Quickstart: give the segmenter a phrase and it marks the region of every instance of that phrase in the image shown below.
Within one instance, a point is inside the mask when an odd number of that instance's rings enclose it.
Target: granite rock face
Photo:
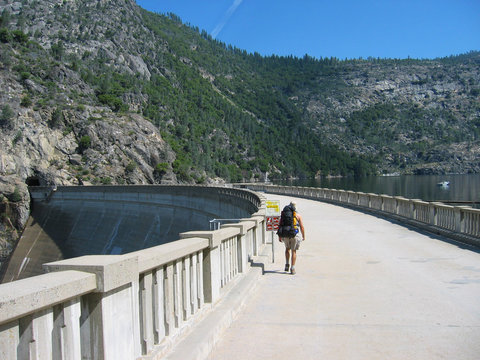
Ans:
[[[62,111],[62,122],[53,127],[49,123],[53,114],[46,110],[38,111],[15,106],[12,128],[0,128],[0,189],[3,218],[0,230],[0,255],[12,247],[13,240],[23,228],[29,216],[30,199],[27,185],[38,186],[107,184],[175,184],[177,180],[171,166],[175,158],[175,154],[161,136],[158,129],[149,121],[137,114],[119,115],[105,108],[87,107],[81,111],[71,110]],[[156,170],[159,164],[165,164],[160,172]]]
[[[0,268],[16,245],[17,240],[30,214],[30,200],[27,185],[16,176],[0,176],[0,212],[1,216],[0,227]]]

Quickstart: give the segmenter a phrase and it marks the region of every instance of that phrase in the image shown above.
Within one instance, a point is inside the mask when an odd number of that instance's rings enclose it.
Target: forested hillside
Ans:
[[[46,115],[48,127],[62,129],[63,135],[73,130],[78,147],[74,150],[83,156],[72,176],[84,182],[133,182],[126,174],[115,170],[115,178],[104,175],[99,167],[93,170],[85,150],[89,148],[101,150],[91,156],[99,158],[106,144],[88,134],[88,126],[106,116],[91,116],[97,111],[115,119],[137,114],[154,124],[172,155],[143,159],[144,164],[134,157],[126,160],[130,172],[150,170],[146,182],[162,181],[158,174],[171,174],[168,179],[183,182],[202,182],[209,178],[220,177],[229,182],[262,178],[268,172],[271,177],[330,175],[361,175],[385,172],[420,172],[433,166],[429,171],[478,171],[478,164],[470,162],[465,150],[478,147],[479,126],[479,71],[480,57],[478,53],[436,60],[349,60],[282,57],[264,57],[231,47],[211,39],[206,32],[185,25],[173,14],[165,16],[144,11],[132,1],[2,1],[1,34],[3,82],[15,85],[17,98],[2,98],[2,122],[12,124],[2,126],[19,139],[18,109]],[[464,167],[453,168],[448,158],[465,157]],[[84,120],[86,108],[91,111]]]

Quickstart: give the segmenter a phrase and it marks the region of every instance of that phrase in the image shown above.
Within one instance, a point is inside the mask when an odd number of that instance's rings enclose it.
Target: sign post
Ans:
[[[274,231],[277,231],[279,226],[281,213],[280,210],[280,200],[266,200],[266,230],[271,231],[272,251],[272,262],[275,262],[275,250]]]

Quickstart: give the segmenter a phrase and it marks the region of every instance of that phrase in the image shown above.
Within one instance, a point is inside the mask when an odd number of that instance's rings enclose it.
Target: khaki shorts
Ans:
[[[282,238],[282,241],[285,245],[286,249],[292,250],[290,249],[298,250],[300,246],[302,239],[300,235],[300,233],[297,233],[294,238]]]

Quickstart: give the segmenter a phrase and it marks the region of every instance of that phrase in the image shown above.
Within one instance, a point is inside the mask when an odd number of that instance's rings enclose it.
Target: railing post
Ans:
[[[250,221],[254,221],[256,222],[256,226],[255,233],[254,235],[257,242],[257,244],[266,244],[267,240],[266,232],[265,211],[265,207],[262,207],[259,211],[254,214],[253,213],[251,218],[245,219],[244,220]]]
[[[18,346],[20,341],[19,336],[19,327],[18,321],[1,325],[0,326],[0,359],[17,359]]]
[[[69,270],[77,270],[96,274],[97,290],[84,296],[82,306],[83,310],[81,319],[82,357],[89,359],[131,359],[141,356],[140,339],[138,281],[138,258],[126,255],[91,255],[44,264],[44,268],[49,272]]]
[[[454,215],[455,231],[459,233],[461,232],[462,224],[462,217],[461,208],[459,207],[454,207]]]
[[[183,321],[182,297],[181,288],[181,269],[182,265],[181,260],[175,260],[173,267],[174,274],[173,272],[174,300],[174,323],[176,328],[179,328]]]
[[[252,221],[244,221],[234,224],[226,224],[221,227],[224,228],[234,228],[239,229],[239,232],[237,240],[240,244],[241,257],[242,261],[239,261],[239,272],[243,273],[246,272],[249,267],[248,260],[247,247],[246,245],[248,240],[247,233],[248,235],[248,230],[253,228],[254,230],[250,232],[254,237],[255,227]],[[254,247],[252,250],[254,255],[258,255],[258,242],[253,239],[253,243]]]
[[[54,325],[53,324],[52,307],[38,312],[20,319],[19,322],[20,329],[24,329],[21,332],[18,350],[18,359],[34,359],[53,358],[52,340],[49,337],[53,332]]]
[[[165,269],[164,275],[165,303],[165,329],[166,335],[173,335],[175,331],[175,326],[174,311],[175,313],[174,304],[174,267],[173,263],[169,263]]]
[[[399,196],[396,196],[394,197],[395,201],[395,214],[398,215],[402,215],[400,210],[401,206],[401,204],[407,200],[403,197]]]
[[[357,195],[357,201],[356,205],[364,207],[362,206],[365,206],[362,204],[366,201],[364,201],[366,194],[362,192],[358,192]]]
[[[417,218],[417,208],[415,204],[416,200],[417,202],[418,200],[411,199],[410,202],[410,213],[411,219],[416,220]]]
[[[220,245],[222,241],[235,236],[239,235],[239,230],[232,228],[223,229],[212,231],[192,231],[179,234],[181,239],[194,237],[205,238],[209,239],[209,247],[203,251],[203,282],[204,286],[203,291],[204,297],[204,301],[208,303],[215,303],[220,297],[220,291],[222,286],[221,267],[221,258]]]
[[[186,321],[190,318],[192,310],[191,305],[191,288],[190,284],[191,280],[191,274],[190,257],[186,257],[183,262],[182,269],[182,281],[183,291],[182,291],[184,295],[183,300],[183,317]]]
[[[429,203],[429,221],[430,225],[437,225],[437,208],[436,203]]]
[[[80,330],[77,326],[81,315],[81,306],[80,301],[77,297],[77,299],[70,301],[62,306],[58,305],[54,307],[54,327],[61,329],[60,335],[54,338],[53,344],[54,350],[56,347],[56,353],[62,354],[62,359],[81,359],[81,348],[80,339],[81,337]]]
[[[220,243],[214,245],[211,241],[209,248],[204,251],[203,259],[204,279],[204,301],[208,303],[213,303],[217,301],[220,295],[221,281],[220,255],[220,251],[219,247]]]
[[[153,281],[153,296],[155,307],[155,312],[153,321],[154,325],[154,342],[158,344],[165,337],[166,333],[165,317],[164,300],[164,268],[159,268],[154,272]]]
[[[455,231],[459,233],[461,233],[465,232],[465,216],[464,209],[470,209],[470,207],[466,206],[456,206],[455,208],[454,206],[455,222]]]
[[[154,318],[153,309],[152,299],[153,297],[152,293],[153,285],[153,275],[151,271],[150,271],[142,275],[139,285],[140,289],[140,299],[141,299],[139,304],[141,317],[140,318],[140,322],[142,337],[141,343],[142,349],[142,353],[147,353],[153,346],[154,339],[153,328],[153,322]]]

